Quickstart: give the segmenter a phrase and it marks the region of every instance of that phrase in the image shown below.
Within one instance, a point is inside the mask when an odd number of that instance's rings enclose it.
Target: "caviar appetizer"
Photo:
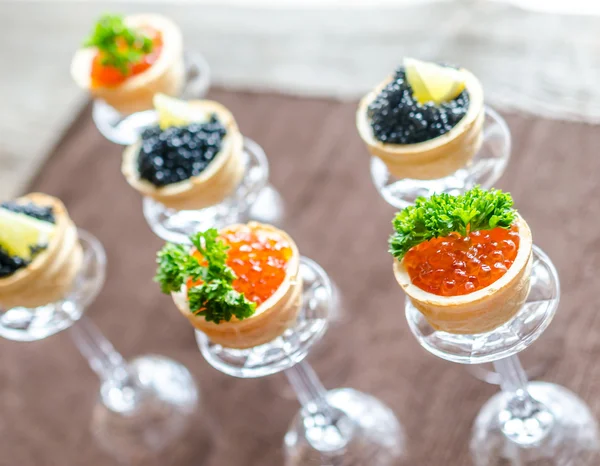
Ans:
[[[192,247],[169,243],[157,254],[158,270],[156,279],[164,293],[171,294],[177,307],[195,328],[205,333],[212,342],[230,348],[245,349],[264,344],[276,338],[294,324],[301,307],[302,278],[299,274],[299,253],[294,242],[286,233],[271,226],[254,222],[229,226],[219,231],[212,229],[191,236]]]
[[[63,204],[58,199],[44,194],[33,193],[12,201],[0,204],[0,307],[7,309],[18,307],[33,308],[51,303],[59,300],[68,294],[82,261],[82,250],[78,240],[78,233]]]
[[[427,180],[445,177],[466,166],[481,146],[484,114],[482,88],[478,79],[466,69],[461,69],[405,58],[403,65],[393,75],[388,77],[362,99],[357,110],[357,128],[370,153],[383,161],[393,175],[399,178],[409,178]]]
[[[512,207],[513,203],[510,194],[495,190],[486,191],[477,187],[459,196],[445,194],[433,195],[430,199],[418,198],[415,205],[407,208],[397,214],[393,222],[394,232],[390,239],[390,251],[394,258],[395,277],[415,306],[435,329],[458,334],[476,334],[490,331],[509,321],[519,310],[529,294],[530,273],[532,260],[532,237],[527,223]]]
[[[103,100],[124,115],[139,111],[151,109],[154,94],[161,93],[174,96],[180,94],[183,88],[185,75],[184,69],[182,36],[179,28],[170,20],[157,14],[138,14],[125,17],[117,15],[104,15],[97,21],[92,32],[74,56],[71,66],[71,74],[77,84],[95,97]]]
[[[186,102],[158,94],[155,98],[155,104],[159,117],[159,125],[144,129],[140,141],[126,148],[123,156],[122,171],[129,184],[141,193],[154,199],[169,208],[177,210],[196,210],[219,203],[232,193],[242,180],[245,165],[242,160],[243,138],[231,113],[222,105],[213,101],[201,100]]]

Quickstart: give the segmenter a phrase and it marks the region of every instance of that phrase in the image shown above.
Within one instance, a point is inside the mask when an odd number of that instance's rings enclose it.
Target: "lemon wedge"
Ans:
[[[26,260],[31,260],[31,247],[39,246],[48,244],[54,232],[55,226],[54,224],[36,219],[27,215],[13,212],[7,209],[0,208],[0,245],[11,255],[17,256]]]
[[[162,130],[172,126],[184,126],[192,122],[201,122],[208,121],[210,115],[196,107],[192,106],[187,102],[160,93],[154,95],[153,104],[158,114],[159,125]]]
[[[465,81],[463,73],[459,70],[449,67],[442,66],[434,63],[426,62],[410,58],[405,58],[404,62],[406,78],[413,91],[413,95],[418,102],[422,104],[431,101],[439,105],[454,99],[465,89]]]

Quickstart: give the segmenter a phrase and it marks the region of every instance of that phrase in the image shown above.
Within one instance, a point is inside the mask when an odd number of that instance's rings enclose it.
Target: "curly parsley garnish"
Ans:
[[[189,246],[167,243],[157,255],[158,270],[155,279],[160,285],[163,293],[177,292],[189,280],[198,284],[188,288],[188,298],[190,310],[195,315],[202,316],[208,321],[218,323],[222,321],[229,321],[234,317],[241,320],[254,315],[256,304],[246,299],[244,295],[233,289],[232,283],[237,278],[234,272],[226,263],[228,246],[222,240],[218,239],[218,231],[213,228],[191,236],[190,240],[203,259],[202,263],[190,253]]]
[[[496,227],[509,228],[515,220],[516,211],[512,208],[513,202],[511,195],[498,190],[484,190],[477,186],[463,194],[456,196],[445,194],[434,194],[429,198],[419,197],[413,206],[408,207],[397,214],[392,222],[395,231],[389,239],[390,253],[399,260],[414,246],[434,238],[448,236],[451,232],[456,232],[463,236],[467,236],[472,231],[492,229]]]
[[[92,33],[84,42],[84,47],[97,47],[101,54],[100,56],[102,65],[113,67],[117,69],[125,76],[131,74],[130,65],[139,62],[143,56],[151,52],[153,48],[153,43],[151,39],[126,26],[122,16],[106,14],[101,17],[96,24]]]

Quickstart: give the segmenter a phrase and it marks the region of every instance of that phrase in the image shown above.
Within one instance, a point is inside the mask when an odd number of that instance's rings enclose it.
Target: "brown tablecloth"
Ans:
[[[320,262],[340,288],[345,305],[345,320],[330,330],[321,346],[309,359],[328,388],[348,386],[376,395],[393,409],[408,433],[409,465],[462,466],[470,464],[468,442],[472,421],[482,405],[497,389],[468,376],[463,367],[438,359],[421,349],[408,329],[403,314],[403,295],[393,279],[386,243],[394,210],[380,198],[370,180],[368,155],[354,128],[355,104],[272,95],[213,91],[210,96],[231,108],[243,133],[261,144],[269,157],[272,183],[285,198],[287,210],[286,229],[295,238],[303,254]],[[140,196],[126,184],[119,171],[121,148],[105,140],[95,129],[87,108],[56,149],[32,188],[62,197],[76,223],[100,238],[108,253],[107,284],[87,313],[127,358],[150,352],[164,354],[184,363],[196,377],[202,390],[202,409],[196,429],[186,435],[174,453],[160,460],[161,465],[264,466],[282,464],[282,437],[299,405],[290,397],[282,374],[255,380],[234,379],[217,372],[204,361],[198,351],[191,327],[151,280],[155,271],[154,256],[162,242],[151,233],[142,215]],[[515,115],[507,118],[513,135],[513,157],[499,186],[512,192],[519,209],[531,226],[535,240],[553,259],[561,275],[563,296],[560,311],[547,333],[528,351],[530,361],[553,355],[553,364],[542,378],[565,385],[585,399],[599,416],[600,357],[600,294],[595,296],[600,266],[600,128]],[[90,433],[91,411],[97,396],[98,381],[65,332],[36,343],[0,342],[0,466],[95,466],[117,464],[115,459],[96,444]]]

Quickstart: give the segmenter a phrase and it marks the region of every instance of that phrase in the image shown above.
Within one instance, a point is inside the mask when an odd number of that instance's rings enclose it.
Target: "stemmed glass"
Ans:
[[[256,142],[244,137],[242,161],[245,167],[244,176],[234,193],[219,203],[204,209],[176,211],[148,197],[144,198],[143,211],[148,224],[156,235],[167,241],[178,243],[187,243],[190,234],[213,227],[218,228],[234,223],[244,223],[251,219],[261,222],[276,225],[281,224],[284,214],[284,206],[281,196],[268,182],[269,176],[269,163],[264,151]],[[158,124],[158,114],[153,109],[124,116],[102,100],[96,99],[93,106],[92,117],[99,131],[109,140],[120,145],[130,145],[136,142],[144,128]],[[210,83],[210,69],[208,63],[201,55],[185,53],[186,81],[180,99],[187,100],[202,98],[208,90]]]
[[[419,196],[429,197],[436,193],[448,193],[455,196],[478,185],[486,189],[491,188],[502,175],[510,158],[511,144],[510,132],[504,119],[495,111],[486,104],[483,126],[483,141],[481,147],[467,166],[446,177],[432,180],[398,179],[391,174],[385,164],[379,158],[372,156],[370,166],[373,183],[382,197],[390,204],[399,209],[412,205]]]
[[[577,396],[561,386],[544,382],[528,382],[527,376],[520,363],[517,354],[527,348],[546,330],[557,310],[560,296],[559,279],[554,265],[542,250],[534,246],[530,293],[523,307],[513,319],[502,326],[490,332],[476,335],[458,335],[434,330],[427,322],[422,314],[407,299],[405,307],[406,316],[411,330],[421,345],[432,354],[447,360],[463,364],[478,364],[492,362],[501,380],[501,391],[489,400],[480,411],[475,421],[471,442],[471,452],[476,466],[487,466],[539,464],[543,461],[557,466],[578,465],[578,457],[599,450],[598,426],[588,407]]]
[[[100,291],[104,283],[106,264],[104,249],[97,239],[83,230],[79,230],[79,237],[84,255],[82,266],[74,282],[71,292],[63,300],[33,309],[19,307],[8,309],[0,308],[0,336],[14,341],[34,341],[43,339],[68,328],[75,344],[100,380],[100,391],[92,422],[93,432],[99,443],[120,460],[129,463],[150,452],[155,453],[164,448],[184,433],[197,406],[199,394],[196,384],[188,370],[181,364],[162,356],[152,355],[138,357],[128,362],[119,354],[84,312]]]
[[[144,197],[143,206],[144,215],[149,225],[155,234],[164,240],[176,243],[188,243],[190,235],[198,231],[202,231],[213,227],[218,229],[236,223],[245,223],[250,219],[274,225],[280,225],[284,214],[284,206],[281,196],[268,182],[269,176],[269,167],[268,160],[264,151],[257,143],[248,138],[244,138],[242,161],[245,167],[243,177],[233,194],[228,197],[218,204],[199,210],[183,210],[179,211],[169,208],[149,197]]]
[[[93,121],[101,134],[107,139],[116,144],[125,145],[133,144],[137,140],[143,129],[156,121],[155,111],[150,110],[134,113],[130,115],[123,115],[114,108],[101,99],[95,99],[93,103],[92,114]],[[210,85],[210,66],[204,57],[197,53],[186,52],[184,56],[185,76],[185,83],[180,98],[187,100],[202,98],[207,92]]]
[[[469,165],[444,178],[431,180],[398,179],[391,175],[384,163],[378,157],[371,157],[371,174],[373,182],[381,196],[390,204],[399,209],[412,205],[418,196],[430,197],[432,194],[445,192],[453,195],[457,195],[478,185],[486,189],[492,188],[504,172],[510,158],[511,146],[511,136],[510,131],[504,119],[488,105],[484,106],[483,141],[480,149],[475,155]],[[467,366],[467,371],[476,378],[491,384],[500,384],[500,376],[487,363],[479,366]],[[534,361],[527,369],[528,376],[535,379],[545,373],[553,358],[551,354],[546,352],[542,355],[535,355]]]
[[[292,422],[284,440],[285,462],[287,466],[318,464],[387,466],[395,464],[405,454],[405,441],[403,431],[393,412],[376,398],[349,388],[326,391],[311,366],[304,360],[313,346],[321,339],[327,328],[329,314],[335,304],[332,286],[326,273],[312,260],[302,257],[299,270],[303,280],[303,305],[294,327],[287,330],[283,335],[264,345],[244,350],[225,348],[210,341],[204,333],[196,330],[196,337],[201,354],[213,367],[228,375],[241,378],[261,377],[284,371],[301,405],[301,409]]]

